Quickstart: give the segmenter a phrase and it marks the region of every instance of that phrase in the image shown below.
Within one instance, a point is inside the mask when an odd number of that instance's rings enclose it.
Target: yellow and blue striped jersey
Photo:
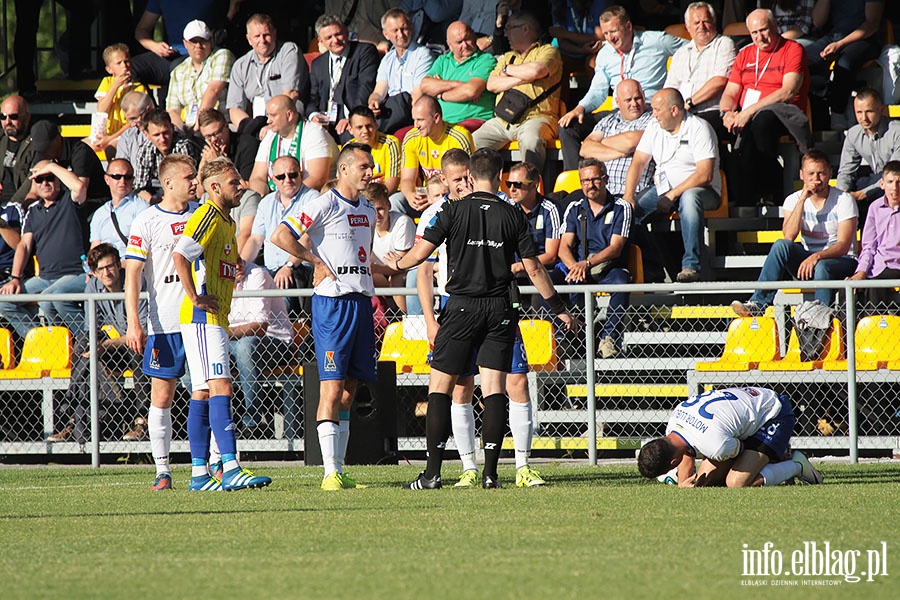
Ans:
[[[219,305],[218,312],[214,314],[206,312],[194,306],[189,298],[185,297],[181,305],[180,316],[180,324],[201,323],[220,326],[227,329],[236,274],[236,263],[239,259],[235,234],[235,223],[227,214],[223,214],[213,202],[206,202],[197,209],[187,222],[184,232],[175,249],[191,262],[193,282],[198,295],[209,295],[217,298]]]

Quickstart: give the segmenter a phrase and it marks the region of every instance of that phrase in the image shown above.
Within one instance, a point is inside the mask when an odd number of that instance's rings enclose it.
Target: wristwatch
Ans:
[[[689,97],[686,101],[686,103],[690,110],[695,108],[695,105],[692,99],[692,98]]]
[[[509,65],[507,64],[508,65],[504,65],[501,70],[501,74],[506,75],[507,75],[507,70]]]
[[[287,266],[293,269],[295,266],[291,260],[287,260],[282,266]]]

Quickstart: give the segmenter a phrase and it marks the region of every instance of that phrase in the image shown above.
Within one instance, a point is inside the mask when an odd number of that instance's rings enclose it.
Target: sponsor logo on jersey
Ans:
[[[348,214],[348,222],[351,227],[370,227],[369,222],[368,215],[363,214],[359,215]]]
[[[181,221],[183,222],[172,223],[171,228],[173,235],[179,235],[183,234],[186,225],[186,221]]]
[[[338,266],[336,270],[336,274],[340,275],[349,274],[353,274],[366,275],[371,274],[369,267],[365,265],[353,265],[349,266],[343,265],[345,266]]]
[[[304,228],[308,228],[312,225],[313,221],[309,215],[304,212],[300,217],[300,223]]]
[[[360,246],[358,250],[358,254],[357,256],[360,263],[366,263],[367,261],[367,253],[364,247]]]
[[[219,265],[219,278],[234,281],[236,278],[236,264],[225,261],[220,260]]]
[[[325,361],[324,370],[333,372],[337,370],[336,365],[334,361],[334,351],[325,351]]]
[[[137,247],[141,247],[143,243],[142,237],[134,235],[131,235],[129,239],[129,245],[132,246]]]
[[[158,369],[160,368],[160,364],[158,359],[159,355],[159,349],[153,348],[151,352],[151,356],[149,364],[151,368]]]
[[[423,172],[424,176],[423,180],[426,180],[430,178],[435,175],[440,175],[442,172],[440,168],[430,168],[422,167]]]
[[[225,256],[229,256],[231,254],[232,250],[232,245],[230,244],[225,244],[223,249],[224,251]]]

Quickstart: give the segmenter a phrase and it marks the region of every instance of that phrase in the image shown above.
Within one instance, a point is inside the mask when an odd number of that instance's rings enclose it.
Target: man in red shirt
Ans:
[[[800,121],[806,119],[805,114],[809,84],[809,74],[806,57],[801,45],[780,35],[773,13],[765,8],[751,11],[746,21],[753,43],[741,50],[738,54],[720,103],[720,110],[725,128],[740,140],[735,146],[733,175],[742,180],[733,182],[731,189],[735,191],[736,205],[753,205],[758,201],[780,199],[784,194],[782,188],[783,170],[777,159],[778,139],[789,132],[785,122],[785,117]]]

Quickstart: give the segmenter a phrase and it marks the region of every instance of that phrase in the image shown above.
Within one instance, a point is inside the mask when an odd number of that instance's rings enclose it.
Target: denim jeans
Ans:
[[[260,372],[266,368],[273,368],[280,365],[296,363],[296,349],[290,344],[269,336],[246,336],[229,342],[230,349],[238,375],[238,382],[241,388],[245,407],[243,422],[246,427],[254,427],[262,423],[262,409],[258,398],[260,386]],[[286,430],[288,421],[293,415],[284,414]]]
[[[49,325],[64,325],[74,332],[81,331],[84,326],[84,316],[82,303],[71,301],[45,301],[37,304],[16,302],[0,302],[0,315],[4,315],[18,335],[24,339],[30,329],[39,325],[37,318],[38,304]],[[38,277],[32,277],[23,282],[21,294],[39,294],[84,293],[86,285],[85,274],[65,275],[54,280],[49,280]]]
[[[779,239],[773,245],[767,256],[761,271],[758,281],[763,282],[784,281],[787,275],[795,277],[800,264],[813,253],[807,250],[799,243],[785,239]],[[819,260],[814,269],[813,281],[843,280],[854,273],[857,267],[857,259],[848,257],[835,258]],[[778,290],[757,290],[749,300],[764,307],[772,305]],[[836,291],[832,289],[816,289],[814,298],[826,306],[831,306],[834,302]]]
[[[721,200],[719,194],[710,186],[687,189],[674,203],[674,209],[679,212],[681,223],[681,231],[685,252],[682,262],[682,269],[688,269],[701,270],[701,251],[703,244],[702,240],[704,223],[703,210],[712,210],[718,207]],[[650,186],[638,199],[634,214],[635,221],[640,224],[644,224],[655,215],[660,215],[657,211],[657,206],[660,196],[657,192],[656,186]]]

